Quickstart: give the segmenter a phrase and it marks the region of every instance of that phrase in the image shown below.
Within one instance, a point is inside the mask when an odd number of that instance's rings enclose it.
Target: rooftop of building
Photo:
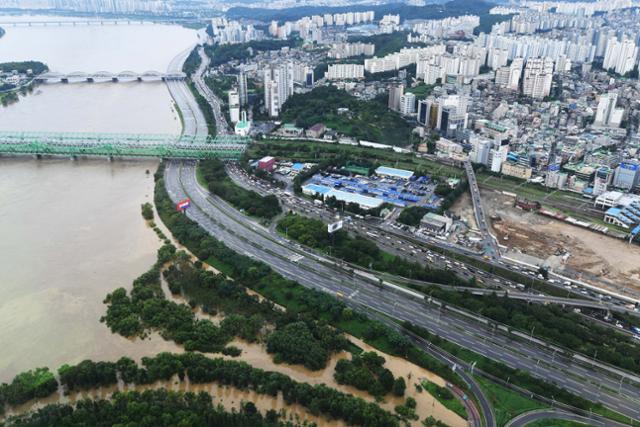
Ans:
[[[381,166],[376,169],[376,174],[381,175],[385,175],[398,177],[404,179],[409,179],[413,176],[414,172],[412,171],[383,166]]]

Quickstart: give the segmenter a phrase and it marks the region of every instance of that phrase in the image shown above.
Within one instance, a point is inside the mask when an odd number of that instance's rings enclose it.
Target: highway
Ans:
[[[216,134],[226,134],[233,133],[227,122],[225,117],[221,110],[220,101],[205,83],[202,77],[204,70],[208,67],[210,60],[206,54],[205,56],[203,49],[199,47],[198,52],[201,58],[201,65],[198,71],[193,76],[193,81],[198,91],[209,103],[211,105],[216,123]]]
[[[336,295],[339,293],[345,296],[345,302],[357,308],[364,305],[378,309],[382,308],[404,310],[400,307],[394,307],[394,294],[387,292],[382,293],[384,303],[380,303],[381,291],[364,278],[346,272],[338,268],[334,264],[303,250],[300,246],[287,241],[283,238],[274,238],[268,234],[268,230],[256,223],[245,223],[237,220],[239,213],[218,198],[209,194],[197,184],[195,177],[195,163],[182,164],[178,162],[170,162],[165,171],[165,184],[172,200],[179,200],[189,197],[193,203],[186,213],[193,220],[197,222],[212,235],[240,254],[246,255],[264,262],[282,275],[308,287]],[[420,302],[413,302],[411,312],[422,310]]]
[[[166,82],[169,91],[181,114],[183,122],[183,134],[200,136],[209,134],[205,118],[190,90],[185,81],[179,81],[171,80]],[[167,73],[182,72],[182,67],[187,57],[194,47],[194,45],[179,54],[172,60],[168,67]],[[202,64],[196,74],[202,73],[207,64]]]
[[[584,299],[583,295],[579,294],[580,298],[563,298],[539,294],[532,290],[525,292],[517,292],[525,286],[470,265],[465,264],[425,248],[420,244],[433,245],[468,256],[478,257],[478,254],[464,247],[452,244],[418,233],[410,233],[383,222],[372,220],[360,220],[352,216],[345,226],[346,229],[376,243],[382,250],[409,260],[455,271],[462,280],[468,280],[475,276],[478,285],[485,288],[474,288],[454,287],[402,278],[402,282],[423,286],[432,285],[455,291],[469,291],[477,295],[487,295],[493,293],[531,302],[560,304],[561,305],[627,313],[634,312],[621,304],[615,304],[598,299]],[[246,189],[255,191],[262,195],[276,194],[286,211],[291,210],[306,216],[318,218],[328,223],[336,220],[335,214],[323,206],[318,206],[306,199],[276,188],[249,176],[236,163],[227,163],[226,168],[228,176],[238,185]],[[615,327],[612,323],[603,322],[604,326]],[[568,296],[571,291],[564,289]]]
[[[284,276],[300,283],[305,286],[334,294],[340,293],[345,296],[345,302],[354,306],[365,306],[395,318],[412,322],[457,344],[515,368],[521,369],[562,387],[573,393],[594,401],[598,401],[615,410],[636,419],[640,419],[640,404],[638,388],[625,382],[625,378],[584,366],[549,349],[518,341],[496,329],[482,323],[473,321],[432,304],[427,304],[419,298],[398,290],[381,289],[373,283],[334,262],[308,251],[261,226],[238,212],[220,199],[207,193],[195,180],[195,163],[171,161],[165,171],[165,184],[172,200],[176,201],[190,196],[193,204],[186,214],[211,234],[239,253],[261,260]]]
[[[325,260],[317,254],[308,251],[280,236],[269,234],[269,230],[254,222],[238,212],[220,199],[207,193],[195,180],[195,163],[170,162],[165,172],[165,183],[173,201],[191,197],[192,205],[187,214],[211,234],[215,236],[237,252],[263,261],[281,274],[306,286],[326,292],[345,295],[345,301],[367,306],[392,317],[414,323],[457,344],[515,368],[524,370],[592,401],[598,401],[615,410],[635,418],[640,418],[639,394],[637,386],[628,384],[629,380],[607,372],[585,367],[576,360],[569,359],[555,351],[518,340],[500,330],[425,302],[400,292],[378,288],[372,281],[346,271],[337,263]]]
[[[206,133],[207,128],[204,118],[199,108],[185,84],[183,88],[176,86],[172,92],[178,95],[173,97],[182,112],[185,122],[184,133]],[[220,105],[218,100],[204,83],[201,77],[210,60],[199,50],[203,62],[195,74],[196,87],[201,93],[212,105],[216,122],[217,133],[229,132],[228,126],[220,109]],[[195,215],[197,222],[213,235],[241,254],[253,256],[250,248],[246,248],[246,244],[255,245],[245,239],[236,239],[237,235],[220,236],[223,229],[217,229],[211,226],[208,228],[202,224],[209,223],[210,218],[195,209],[189,209],[188,215]],[[492,427],[496,425],[491,405],[471,376],[463,372],[458,372],[467,383],[478,400],[485,415],[486,426]],[[296,280],[303,279],[306,275],[296,276],[295,268],[289,268],[292,259],[299,255],[286,254],[290,257],[283,263],[282,258],[273,257],[268,265],[274,267],[274,263],[282,271],[286,271],[285,277],[292,277]],[[167,190],[174,201],[183,199],[191,195],[183,191],[182,183],[167,179]],[[480,413],[471,400],[463,401],[467,408],[471,426],[478,427],[483,425]],[[418,337],[412,338],[419,347],[450,366],[454,363],[444,357],[433,349],[430,344]],[[176,169],[180,169],[182,165],[177,162],[169,162],[165,173],[166,177],[177,177],[180,181],[181,173],[175,174]],[[186,178],[193,188],[198,188],[195,179],[195,167],[187,170]],[[188,55],[188,50],[186,54],[176,57],[169,68],[182,68],[182,64]],[[219,227],[225,227],[221,223]],[[198,194],[202,193],[201,188]]]

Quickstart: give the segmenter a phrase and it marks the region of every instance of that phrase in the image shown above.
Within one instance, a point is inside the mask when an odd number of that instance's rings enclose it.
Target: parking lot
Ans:
[[[441,199],[434,194],[436,184],[428,176],[413,177],[405,179],[374,175],[368,176],[357,175],[349,176],[327,172],[321,172],[311,177],[305,184],[313,184],[341,190],[350,193],[363,195],[376,198],[398,207],[419,206],[435,210],[440,207]]]

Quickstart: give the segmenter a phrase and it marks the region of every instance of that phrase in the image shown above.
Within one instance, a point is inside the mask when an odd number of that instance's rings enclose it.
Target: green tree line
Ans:
[[[346,261],[363,267],[419,280],[456,286],[460,285],[469,286],[470,282],[460,279],[452,270],[434,268],[393,255],[383,251],[373,242],[360,236],[351,237],[345,229],[329,234],[325,223],[319,220],[310,218],[295,214],[288,214],[277,223],[278,230],[304,245],[321,250]]]
[[[182,70],[187,76],[191,76],[200,66],[202,62],[201,58],[198,52],[199,47],[197,45],[190,53],[184,63]]]
[[[209,135],[215,136],[217,131],[216,130],[216,123],[215,118],[212,107],[209,103],[200,93],[196,88],[192,81],[186,81],[189,88],[197,102],[200,109],[203,113],[207,126]]]
[[[374,396],[381,398],[387,394],[392,392],[398,396],[404,396],[405,388],[404,380],[400,377],[396,379],[390,370],[384,367],[385,359],[374,352],[366,352],[359,355],[354,355],[351,360],[343,359],[338,361],[335,370],[334,377],[339,384],[348,384],[365,391]]]
[[[28,70],[32,70],[33,74],[35,75],[50,71],[47,65],[39,61],[17,61],[15,62],[6,62],[0,63],[0,72],[9,72],[16,71],[21,74],[25,74]]]
[[[278,50],[284,47],[294,47],[301,44],[301,39],[297,38],[291,38],[287,40],[274,40],[270,39],[264,40],[256,40],[244,43],[234,44],[224,44],[204,45],[205,52],[211,60],[211,65],[214,66],[225,64],[232,61],[244,61],[252,56],[252,52],[261,51]]]
[[[222,426],[245,427],[294,427],[298,425],[291,422],[279,420],[279,414],[273,410],[267,411],[265,416],[261,415],[251,402],[244,403],[239,412],[229,412],[218,406],[213,405],[212,396],[204,392],[198,394],[161,390],[117,392],[109,399],[83,399],[74,404],[50,404],[32,413],[10,418],[9,422],[13,425],[29,427],[50,426],[95,426],[99,427],[118,426],[189,427],[215,427]]]
[[[87,390],[116,384],[118,376],[127,384],[151,384],[157,381],[168,381],[177,376],[181,379],[187,378],[191,384],[215,383],[227,385],[265,395],[276,396],[281,393],[286,404],[300,404],[317,416],[323,415],[331,418],[343,420],[349,424],[374,427],[389,427],[398,426],[397,418],[377,405],[330,388],[323,384],[313,386],[306,383],[296,382],[286,375],[255,368],[244,362],[225,360],[220,358],[212,359],[201,354],[188,352],[181,354],[161,353],[154,357],[143,357],[141,367],[128,358],[122,358],[116,362],[94,362],[87,360],[75,366],[64,365],[59,369],[60,384],[67,391]]]

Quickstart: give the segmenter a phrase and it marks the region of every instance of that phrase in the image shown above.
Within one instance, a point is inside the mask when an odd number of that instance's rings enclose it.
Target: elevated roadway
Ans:
[[[557,409],[544,409],[540,410],[536,410],[523,413],[509,421],[504,427],[524,427],[532,423],[543,421],[549,422],[553,420],[561,420],[584,424],[589,426],[604,427],[623,427],[628,425],[609,420],[605,420],[598,418],[583,416],[569,412]]]
[[[494,259],[494,260],[500,257],[500,250],[496,242],[489,229],[480,196],[480,192],[474,171],[470,161],[464,161],[464,167],[467,178],[473,206],[476,223],[483,237],[485,252],[489,258]]]

